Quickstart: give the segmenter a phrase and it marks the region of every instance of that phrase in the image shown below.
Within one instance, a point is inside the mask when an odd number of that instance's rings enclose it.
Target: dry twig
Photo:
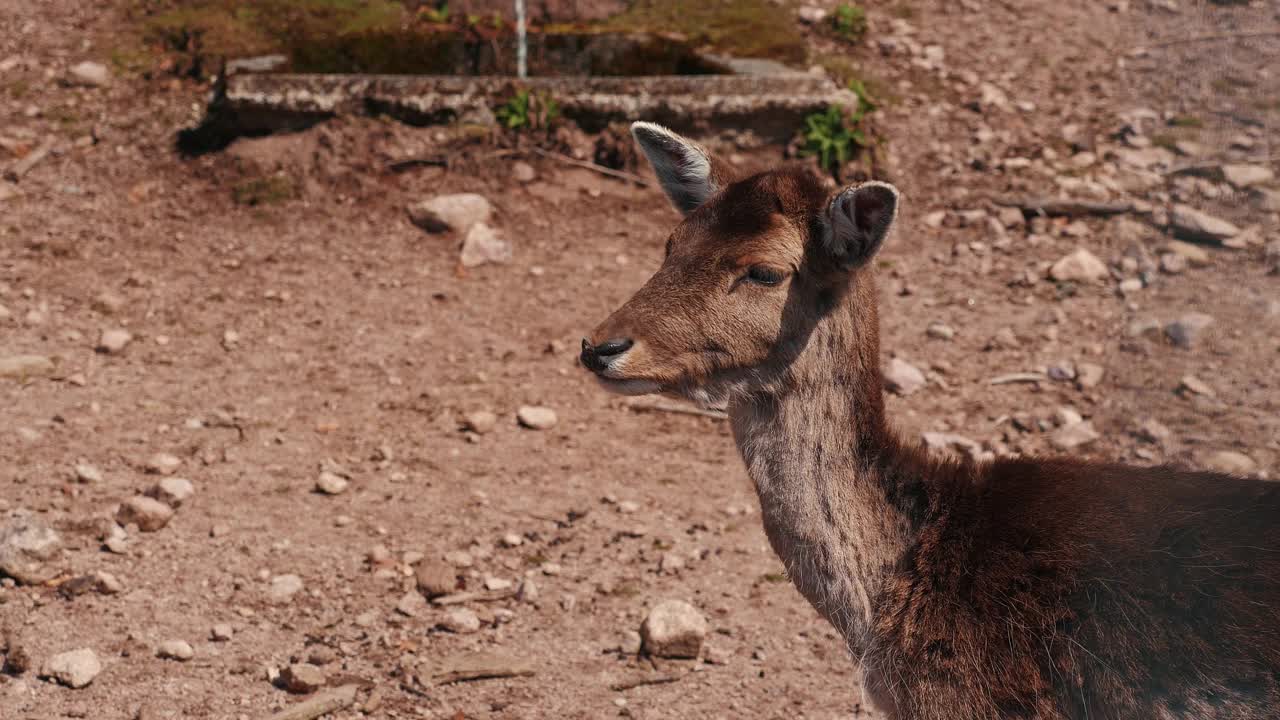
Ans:
[[[313,720],[327,714],[348,708],[355,703],[357,686],[352,683],[318,695],[305,701],[289,707],[271,716],[268,720]]]
[[[609,168],[593,163],[579,160],[563,154],[534,147],[533,151],[541,155],[558,161],[567,164],[591,170],[607,176],[632,182],[643,187],[648,187],[650,183],[646,179],[634,174]]]
[[[614,691],[623,691],[644,686],[674,683],[682,679],[684,675],[660,675],[634,679],[610,684],[610,689]]]

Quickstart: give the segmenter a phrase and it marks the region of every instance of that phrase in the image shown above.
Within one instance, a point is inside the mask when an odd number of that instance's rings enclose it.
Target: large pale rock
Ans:
[[[438,196],[412,205],[408,209],[411,221],[419,227],[433,233],[452,231],[465,232],[478,223],[487,222],[492,214],[492,206],[485,196],[472,193],[463,193]]]
[[[19,515],[0,525],[0,575],[9,576],[23,584],[37,584],[52,579],[58,571],[49,564],[62,546],[60,535],[37,517],[29,515]]]
[[[1099,281],[1107,277],[1109,273],[1106,265],[1092,253],[1086,249],[1080,248],[1074,252],[1060,259],[1051,266],[1049,273],[1052,279],[1062,282],[1070,281],[1083,282]]]
[[[1185,239],[1193,241],[1218,243],[1233,238],[1241,232],[1240,228],[1225,220],[1207,214],[1183,204],[1174,204],[1169,214],[1169,226],[1175,234]]]
[[[517,412],[517,418],[519,423],[526,428],[538,430],[547,430],[555,426],[558,421],[555,411],[551,408],[539,406],[521,406]]]
[[[88,686],[101,671],[102,667],[95,653],[91,649],[84,648],[53,655],[44,665],[40,674],[45,677],[49,677],[66,686],[77,689]]]
[[[640,632],[644,648],[650,655],[667,658],[697,658],[708,631],[708,624],[702,613],[689,604],[678,600],[667,600],[655,606],[643,622]]]
[[[923,372],[916,367],[898,358],[892,358],[882,373],[888,389],[897,394],[904,396],[912,394],[923,388],[927,382]]]

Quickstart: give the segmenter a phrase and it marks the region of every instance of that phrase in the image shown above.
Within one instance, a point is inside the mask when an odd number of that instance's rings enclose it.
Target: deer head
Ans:
[[[638,292],[583,340],[581,361],[608,390],[625,394],[665,393],[680,396],[704,405],[724,404],[736,390],[747,390],[780,374],[803,351],[816,324],[850,295],[888,234],[896,216],[898,193],[892,185],[872,181],[831,194],[816,174],[802,167],[783,168],[736,180],[702,148],[661,126],[637,121],[632,127],[633,135],[656,172],[661,187],[684,218],[667,239],[665,260],[657,272]],[[863,322],[877,323],[873,297]]]

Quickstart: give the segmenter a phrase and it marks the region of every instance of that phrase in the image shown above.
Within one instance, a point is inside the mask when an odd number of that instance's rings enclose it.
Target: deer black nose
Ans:
[[[634,344],[633,340],[626,338],[614,338],[594,347],[588,340],[583,339],[580,360],[585,367],[596,372],[600,372],[606,369],[614,359],[629,350]]]

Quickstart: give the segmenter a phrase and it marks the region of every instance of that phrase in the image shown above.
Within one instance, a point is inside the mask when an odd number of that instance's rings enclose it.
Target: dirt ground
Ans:
[[[509,157],[474,152],[456,167],[387,172],[387,162],[440,149],[436,129],[343,119],[291,136],[239,142],[227,152],[186,160],[173,152],[174,133],[198,119],[208,88],[188,80],[118,77],[106,88],[67,85],[67,68],[85,59],[106,60],[114,15],[93,3],[6,1],[0,23],[0,169],[54,137],[53,153],[16,183],[0,183],[0,356],[45,355],[57,365],[47,376],[0,379],[0,514],[30,511],[63,537],[48,584],[0,583],[0,624],[32,668],[0,675],[0,718],[261,718],[300,699],[269,680],[290,662],[318,662],[331,686],[360,683],[360,699],[336,718],[863,718],[855,667],[833,632],[788,584],[759,527],[756,499],[722,420],[640,410],[597,389],[575,364],[579,338],[648,278],[676,216],[659,193],[531,156],[532,182],[512,180]],[[1167,166],[1243,163],[1276,169],[1280,141],[1280,36],[1241,36],[1280,26],[1275,4],[1220,5],[1196,0],[957,2],[910,0],[869,6],[870,35],[851,55],[890,95],[876,120],[888,137],[888,176],[904,190],[903,217],[884,257],[882,292],[885,352],[925,370],[928,386],[888,406],[902,433],[955,432],[989,452],[1054,452],[1058,408],[1074,408],[1100,435],[1069,452],[1123,462],[1223,466],[1268,478],[1280,471],[1280,202],[1273,184],[1240,191],[1219,179],[1142,166],[1130,153],[1182,144],[1196,154],[1164,158]],[[426,234],[408,221],[406,205],[442,192],[484,193],[515,248],[512,262],[458,271],[456,237]],[[159,480],[148,467],[157,452],[173,455],[196,490],[166,526],[104,550],[101,533],[117,506]],[[711,625],[702,660],[649,660],[626,651],[649,608],[666,598],[691,602]],[[484,623],[475,633],[438,630],[447,611],[420,600],[411,565],[448,554],[466,592],[524,582],[537,596],[466,603]],[[1187,268],[1172,260],[1158,223],[1181,201],[1242,227],[1239,247],[1199,247]],[[995,199],[1062,195],[1141,202],[1146,214],[1013,224]],[[529,664],[534,675],[432,687],[430,671],[481,649]],[[74,690],[38,677],[45,659],[73,648],[92,648],[103,668],[90,686]],[[1082,246],[1110,266],[1097,282],[1052,282],[1046,267]],[[236,203],[234,188],[277,169],[299,180],[282,203]],[[1101,382],[990,383],[996,376],[1099,365]],[[1169,342],[1160,327],[1195,311],[1214,319],[1187,348]],[[782,150],[706,140],[746,169],[777,161]],[[547,431],[520,428],[514,414],[525,404],[552,407],[559,421]],[[101,571],[115,576],[120,591],[71,593],[62,581]],[[318,474],[339,465],[351,484],[338,496],[315,492]],[[499,417],[490,433],[463,432],[462,416],[483,409]],[[96,352],[103,330],[126,329],[133,339],[120,353]],[[272,602],[279,575],[298,575],[304,588],[284,602]],[[187,661],[157,658],[158,645],[183,640],[195,651]],[[93,465],[102,477],[79,482],[76,466]],[[214,641],[212,628],[225,623],[232,637]]]

